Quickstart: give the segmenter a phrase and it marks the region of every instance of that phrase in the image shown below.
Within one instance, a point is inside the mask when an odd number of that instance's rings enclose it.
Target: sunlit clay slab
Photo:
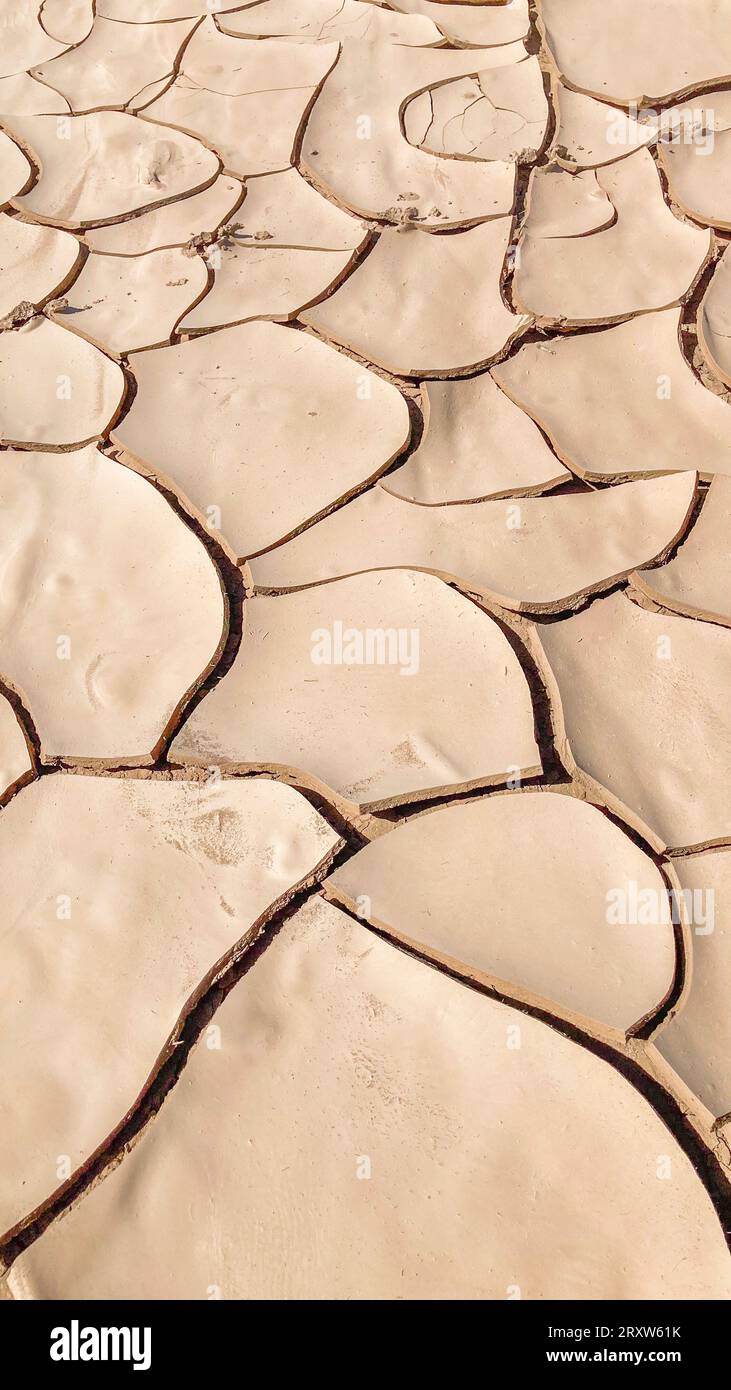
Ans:
[[[603,331],[568,336],[526,346],[491,372],[501,388],[546,431],[560,459],[582,477],[596,478],[696,468],[700,473],[731,473],[731,411],[728,405],[702,385],[683,358],[678,341],[680,309],[670,309],[664,312],[645,314]]]
[[[207,335],[178,346],[132,356],[130,364],[138,389],[130,410],[113,433],[114,441],[181,494],[210,528],[220,533],[236,557],[248,556],[290,535],[295,529],[384,470],[409,442],[410,426],[406,402],[397,388],[312,336],[267,323],[253,323]]]
[[[206,260],[214,275],[213,283],[205,298],[185,315],[179,326],[182,334],[261,319],[283,322],[290,321],[339,282],[352,260],[352,252],[288,249],[241,245],[226,239],[215,251],[207,253]]]
[[[177,322],[207,287],[208,277],[204,261],[199,256],[186,256],[182,250],[174,248],[156,251],[137,257],[90,254],[73,286],[64,295],[65,306],[54,313],[54,318],[72,331],[79,333],[105,351],[115,355],[167,343]]]
[[[40,0],[3,0],[2,11],[2,45],[0,51],[0,78],[24,72],[35,64],[51,59],[63,51],[65,44],[57,41],[46,32],[39,20]]]
[[[649,892],[658,902],[666,898],[662,877],[650,858],[597,809],[573,797],[540,793],[493,795],[468,804],[455,804],[416,818],[365,847],[327,880],[326,891],[343,901],[350,910],[473,978],[500,982],[547,1007],[587,1017],[623,1031],[655,1011],[670,990],[675,976],[675,944],[670,914],[647,925],[613,923],[607,909],[617,888],[634,881],[638,894]],[[535,883],[540,883],[541,911],[535,912]]]
[[[175,782],[60,775],[42,779],[19,794],[0,816],[0,867],[15,908],[1,935],[6,973],[13,983],[3,1004],[10,1027],[1,1048],[0,1113],[5,1139],[0,1195],[0,1227],[5,1231],[25,1219],[86,1162],[121,1123],[172,1046],[180,1020],[243,939],[255,935],[261,916],[332,853],[338,838],[295,790],[269,781]]]
[[[383,479],[383,486],[394,495],[429,505],[483,498],[504,493],[514,495],[544,489],[558,484],[570,476],[556,458],[529,417],[501,391],[487,371],[465,380],[437,381],[421,384],[424,431],[420,445],[403,465]]]
[[[507,44],[526,37],[530,28],[528,0],[510,0],[510,4],[500,0],[493,4],[455,4],[450,0],[446,3],[436,0],[398,0],[398,4],[394,3],[393,8],[403,12],[428,16],[437,26],[446,39],[459,45],[472,46],[485,46]]]
[[[65,284],[81,261],[81,249],[77,240],[67,233],[45,226],[38,226],[0,213],[0,318],[4,318],[21,303],[30,303],[37,306]]]
[[[731,626],[731,557],[728,540],[731,530],[731,477],[717,476],[712,482],[699,517],[676,554],[667,564],[631,576],[633,583],[657,603],[691,617],[705,619]]]
[[[696,845],[731,835],[728,781],[731,770],[731,726],[727,717],[727,693],[731,676],[731,634],[726,629],[672,615],[647,612],[619,593],[596,601],[583,611],[561,623],[539,624],[538,631],[553,677],[548,687],[559,718],[559,745],[565,757],[598,782],[629,824],[638,828],[655,847]]]
[[[610,6],[603,0],[538,0],[539,17],[559,71],[572,85],[598,96],[628,103],[664,98],[731,77],[731,0],[641,0],[615,0]]]
[[[146,23],[191,18],[198,18],[239,8],[241,4],[234,4],[229,0],[97,0],[97,14],[109,18],[132,23]]]
[[[366,574],[277,598],[257,597],[246,604],[244,641],[234,666],[194,712],[172,745],[171,759],[204,763],[249,763],[295,768],[356,804],[372,806],[413,799],[441,788],[506,781],[512,768],[526,772],[539,766],[529,691],[520,666],[501,630],[486,613],[432,575],[406,571]]]
[[[4,205],[25,187],[32,175],[32,167],[21,150],[4,132],[0,131],[0,206]]]
[[[556,82],[554,86],[554,99],[556,107],[557,128],[551,156],[560,164],[570,168],[586,168],[595,167],[620,160],[639,148],[653,143],[657,137],[658,121],[649,115],[630,116],[620,108],[608,105]]]
[[[221,176],[202,192],[181,198],[153,210],[120,222],[85,230],[84,241],[92,250],[102,253],[132,256],[175,245],[186,245],[196,236],[212,233],[229,220],[241,199],[243,191],[242,184],[231,177]]]
[[[292,164],[295,142],[314,94],[338,56],[337,43],[315,45],[274,41],[249,41],[220,34],[210,17],[196,32],[186,48],[178,77],[168,90],[145,108],[145,115],[196,135],[218,152],[228,172],[240,175],[255,175],[284,169]]]
[[[111,423],[124,397],[124,376],[119,366],[81,338],[40,316],[16,330],[0,334],[0,373],[4,387],[0,410],[0,437],[3,443],[59,447],[82,444],[101,434]]]
[[[0,552],[5,557],[0,612],[3,674],[24,694],[46,755],[114,759],[147,758],[184,696],[211,663],[222,640],[224,605],[219,578],[203,546],[157,491],[143,478],[91,448],[60,454],[6,451],[0,473]]]
[[[65,99],[58,93],[50,89],[24,72],[0,79],[0,121],[5,122],[20,114],[69,113],[69,106]]]
[[[697,100],[665,113],[668,128],[658,147],[661,163],[667,177],[670,195],[682,210],[697,220],[725,229],[731,229],[731,211],[728,194],[731,177],[731,91],[705,94]]]
[[[3,694],[0,698],[0,800],[5,798],[32,772],[32,763],[29,748],[24,734],[10,702]]]
[[[336,1299],[729,1298],[731,1267],[719,1219],[689,1160],[647,1102],[612,1067],[543,1024],[411,959],[317,897],[286,923],[214,1014],[220,1047],[202,1034],[180,1080],[145,1133],[118,1165],[16,1260],[8,1279],[15,1298]],[[672,1181],[658,1181],[658,1155],[671,1165]]]
[[[180,325],[182,333],[261,317],[284,320],[292,317],[335,284],[347,271],[354,251],[366,240],[367,230],[363,223],[343,211],[316,192],[293,168],[283,172],[248,180],[244,204],[236,213],[235,228],[204,253],[214,281],[204,299],[184,317]]]
[[[193,27],[191,20],[144,27],[97,18],[91,33],[83,44],[49,63],[36,68],[35,74],[65,97],[74,111],[81,112],[105,106],[124,106],[149,84],[171,76],[176,58]]]
[[[402,130],[402,110],[408,99],[428,87],[471,74],[518,64],[527,56],[521,43],[478,50],[417,49],[380,41],[344,45],[340,57],[324,84],[308,120],[302,147],[302,167],[348,208],[359,214],[399,222],[410,207],[424,224],[448,227],[506,214],[512,210],[515,182],[515,165],[501,157],[484,164],[461,160],[446,161],[409,143]]]
[[[574,174],[553,165],[537,169],[531,175],[525,228],[519,243],[514,283],[515,305],[539,316],[574,324],[608,321],[639,310],[659,309],[676,302],[688,291],[711,248],[710,233],[679,221],[665,204],[656,167],[649,151],[641,150],[615,164]]]
[[[122,112],[104,111],[100,113],[62,118],[42,115],[5,118],[8,130],[28,147],[42,171],[35,188],[15,200],[15,205],[38,219],[73,228],[115,219],[137,210],[197,191],[212,182],[220,167],[215,154],[187,135]]]
[[[727,252],[719,261],[716,269],[699,308],[697,319],[698,336],[703,352],[715,372],[727,385],[731,386],[731,258]]]
[[[560,610],[590,591],[621,578],[636,563],[645,563],[672,545],[684,528],[695,499],[696,474],[686,473],[583,494],[442,506],[421,506],[392,496],[377,485],[289,542],[249,562],[253,579],[261,587],[292,588],[365,570],[405,566],[432,571],[470,591],[513,609]]]
[[[322,333],[394,373],[404,375],[448,375],[491,360],[523,327],[527,319],[510,312],[500,294],[500,279],[511,230],[511,218],[499,218],[457,234],[441,236],[413,227],[384,230],[370,253],[332,296],[302,313],[301,318]]]
[[[320,42],[362,40],[377,38],[403,45],[426,46],[443,44],[443,36],[432,20],[424,16],[400,14],[360,0],[264,0],[222,17],[219,26],[226,34],[251,38],[275,37]]]
[[[688,905],[691,922],[691,988],[681,1011],[674,1016],[655,1041],[657,1048],[691,1089],[716,1117],[731,1113],[731,1020],[728,1007],[728,982],[731,969],[731,851],[727,850],[679,858],[673,861]]]
[[[43,0],[40,15],[42,26],[50,36],[65,44],[76,44],[84,40],[90,32],[94,21],[94,9],[93,0]]]
[[[534,56],[507,68],[488,69],[473,76],[460,77],[426,90],[410,100],[403,109],[404,132],[410,143],[432,154],[481,160],[527,160],[539,151],[545,139],[548,119],[548,106],[544,92],[542,72]]]

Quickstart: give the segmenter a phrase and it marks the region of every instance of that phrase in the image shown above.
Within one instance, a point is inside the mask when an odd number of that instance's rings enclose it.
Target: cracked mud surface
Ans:
[[[511,0],[511,4],[351,0],[0,0],[0,875],[3,885],[0,1057],[0,1297],[15,1299],[724,1299],[731,1296],[731,816],[729,525],[731,521],[731,0],[709,0],[701,24],[692,0]]]

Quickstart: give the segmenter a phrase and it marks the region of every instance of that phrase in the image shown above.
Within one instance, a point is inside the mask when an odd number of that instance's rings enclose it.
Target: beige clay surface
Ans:
[[[707,360],[718,377],[731,387],[731,260],[726,252],[719,261],[698,310],[697,324],[699,341]]]
[[[646,563],[671,546],[683,532],[694,503],[696,476],[690,473],[631,483],[601,492],[462,505],[421,506],[393,496],[379,484],[284,545],[249,562],[255,583],[270,588],[292,588],[364,570],[406,566],[430,570],[510,609],[565,609],[583,593],[611,584],[636,564]]]
[[[112,759],[150,754],[179,702],[214,657],[224,624],[223,598],[217,574],[199,541],[180,522],[166,501],[146,480],[89,447],[73,453],[5,452],[0,477],[0,534],[4,557],[1,608],[3,671],[24,693],[46,756],[69,755]],[[114,541],[124,527],[124,548]]]
[[[3,1315],[19,1300],[83,1300],[146,1300],[159,1368],[158,1300],[564,1301],[557,1325],[602,1324],[576,1309],[603,1299],[639,1305],[605,1320],[625,1327],[682,1323],[670,1303],[731,1299],[730,824],[731,526],[731,0],[0,0],[0,1266]],[[182,1341],[188,1380],[221,1349],[190,1311]],[[509,1337],[513,1368],[531,1373],[516,1308]],[[34,1352],[19,1323],[5,1344]]]
[[[549,165],[533,171],[528,196],[528,216],[520,245],[515,280],[516,307],[543,317],[575,324],[610,321],[634,312],[661,309],[680,300],[692,285],[711,248],[709,233],[679,221],[665,204],[658,175],[651,153],[642,149],[615,164],[575,174]]]
[[[16,907],[1,936],[8,983],[0,1103],[5,1138],[0,1196],[0,1225],[4,1232],[23,1220],[90,1156],[130,1108],[174,1032],[180,1016],[208,976],[279,899],[327,858],[337,843],[335,834],[295,790],[269,781],[229,781],[216,784],[126,780],[82,776],[39,780],[4,810],[0,824],[0,857],[3,879]]]
[[[172,759],[204,763],[249,763],[301,768],[318,783],[362,806],[396,801],[455,785],[506,781],[512,770],[526,772],[539,764],[527,683],[505,637],[490,616],[430,575],[399,571],[359,575],[299,593],[251,599],[241,653],[229,674],[191,716],[171,748]]]
[[[133,406],[114,433],[114,440],[146,467],[169,482],[226,541],[235,555],[246,556],[277,542],[332,503],[381,472],[409,441],[409,420],[405,401],[396,388],[323,343],[273,324],[253,323],[156,352],[131,356],[130,365],[138,386]]]
[[[429,381],[420,388],[425,431],[419,445],[404,464],[384,478],[383,486],[394,495],[427,505],[457,502],[503,494],[513,495],[550,488],[571,476],[550,450],[528,416],[499,389],[488,372],[462,380]]]
[[[206,1298],[212,1284],[226,1298],[504,1299],[517,1283],[522,1298],[729,1298],[728,1254],[715,1215],[684,1154],[644,1100],[598,1059],[539,1023],[410,960],[317,898],[290,921],[217,1012],[221,1049],[198,1042],[182,1083],[122,1165],[18,1259],[9,1278],[13,1297],[139,1297]],[[657,1181],[658,1154],[670,1157],[674,1181]]]
[[[301,318],[319,331],[392,372],[407,376],[455,374],[492,358],[518,333],[526,320],[508,310],[500,294],[500,277],[510,235],[510,218],[498,218],[469,230],[442,237],[415,227],[385,230],[355,276],[351,276],[330,298],[306,311]]]
[[[692,931],[692,979],[690,993],[684,1009],[666,1026],[656,1043],[658,1050],[717,1117],[731,1113],[731,1077],[729,1065],[731,1042],[727,993],[731,954],[731,929],[729,925],[729,903],[731,899],[731,851],[726,850],[678,858],[675,866],[682,889],[696,908],[697,920]]]
[[[678,341],[680,310],[669,309],[663,312],[639,315],[625,323],[596,332],[566,336],[530,344],[492,370],[496,381],[547,433],[560,459],[579,476],[595,478],[696,468],[703,474],[731,473],[731,408],[699,382],[683,357]],[[565,409],[567,400],[576,408]]]
[[[717,476],[713,480],[704,500],[702,511],[674,556],[662,566],[648,569],[631,577],[633,584],[656,603],[688,616],[731,625],[731,555],[727,544],[731,525],[731,477]]]
[[[726,629],[672,615],[647,612],[618,592],[559,623],[541,625],[540,639],[555,679],[568,749],[580,768],[604,787],[629,823],[637,826],[658,845],[692,845],[728,837],[731,829],[727,784],[731,759],[731,731],[713,712],[731,676],[731,635]]]

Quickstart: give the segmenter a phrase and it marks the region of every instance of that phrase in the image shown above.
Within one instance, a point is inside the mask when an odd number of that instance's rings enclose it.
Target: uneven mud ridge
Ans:
[[[265,0],[239,7],[217,0],[0,0],[0,873],[3,883],[0,1120],[1,1296],[12,1299],[721,1299],[731,1295],[731,803],[731,558],[731,0],[711,0],[703,27],[690,0],[553,0],[455,4],[448,0]]]

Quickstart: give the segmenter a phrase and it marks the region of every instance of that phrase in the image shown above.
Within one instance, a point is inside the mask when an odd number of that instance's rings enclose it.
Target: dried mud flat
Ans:
[[[731,1294],[731,802],[731,559],[731,0],[707,0],[702,25],[693,0],[476,0],[257,0],[0,0],[0,874],[3,890],[0,1062],[0,1297],[14,1299],[727,1299]]]

